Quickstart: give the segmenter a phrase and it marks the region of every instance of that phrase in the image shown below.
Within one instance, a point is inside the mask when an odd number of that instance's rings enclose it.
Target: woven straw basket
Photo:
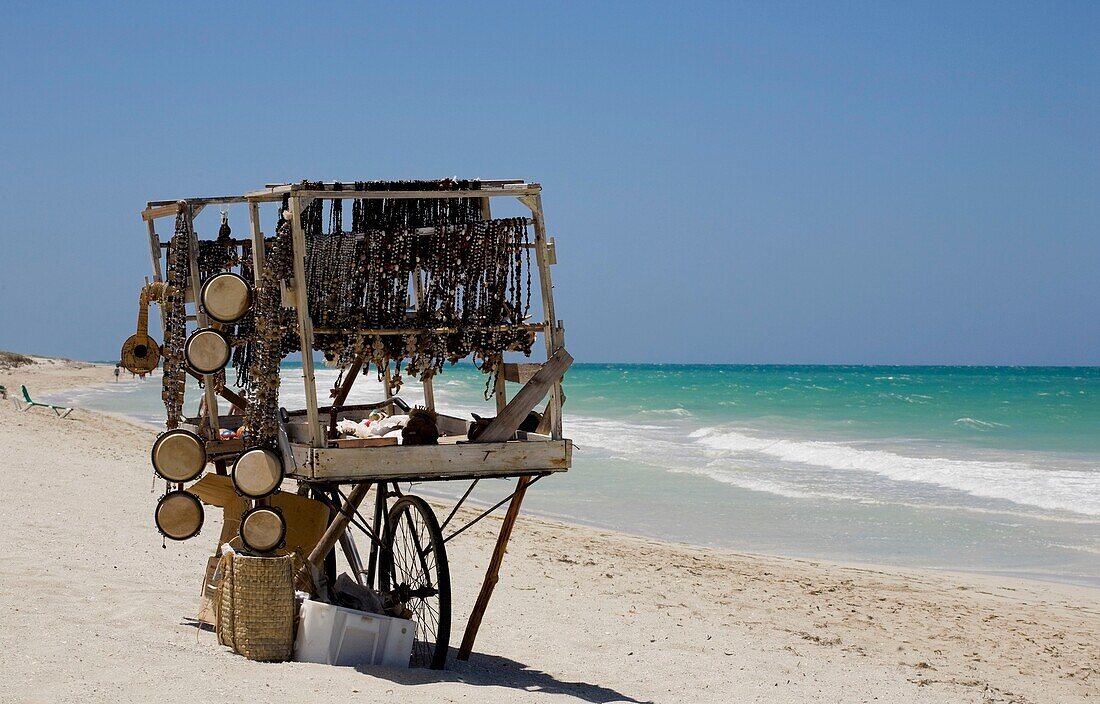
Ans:
[[[246,556],[230,553],[222,558],[222,576],[216,601],[217,613],[217,631],[219,642],[251,660],[276,662],[289,660],[292,654],[294,609],[294,566],[292,556],[267,558]]]

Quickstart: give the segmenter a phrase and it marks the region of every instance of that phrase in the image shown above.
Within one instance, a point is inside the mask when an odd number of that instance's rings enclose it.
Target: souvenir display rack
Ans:
[[[547,235],[539,184],[518,180],[446,181],[429,182],[307,182],[269,185],[242,195],[150,201],[141,213],[147,227],[154,282],[142,299],[160,296],[168,431],[154,449],[154,465],[197,455],[219,475],[277,471],[276,478],[297,482],[297,493],[323,502],[332,509],[328,527],[304,559],[301,577],[319,590],[334,578],[336,546],[359,582],[406,603],[418,622],[417,645],[427,666],[444,666],[450,633],[450,589],[445,544],[497,508],[508,505],[479,594],[465,630],[457,657],[467,659],[498,577],[502,559],[527,488],[538,479],[571,467],[572,442],[562,436],[562,377],[573,360],[564,348],[564,325],[555,315],[551,266],[556,263],[555,241]],[[516,252],[504,274],[486,273],[476,293],[467,276],[463,304],[473,307],[475,295],[497,296],[494,311],[506,297],[505,312],[472,332],[459,323],[432,326],[417,310],[425,256],[401,259],[414,275],[406,296],[397,325],[370,327],[331,324],[348,316],[329,315],[325,326],[317,325],[318,299],[337,297],[336,284],[306,268],[321,257],[315,230],[327,205],[334,233],[340,234],[345,201],[351,201],[355,217],[401,216],[407,211],[450,213],[460,208],[468,220],[448,232],[443,224],[405,229],[397,240],[392,232],[343,233],[371,277],[387,276],[380,265],[369,268],[359,242],[381,237],[405,243],[420,235],[438,242],[441,253],[460,236],[468,259],[480,243],[493,241]],[[360,421],[373,411],[399,412],[408,408],[398,394],[404,340],[413,356],[426,348],[433,359],[416,367],[438,443],[375,446],[335,438],[339,421]],[[437,410],[432,383],[445,358],[466,353],[469,339],[475,339],[498,414],[475,430],[471,421]],[[225,369],[231,356],[240,377],[269,369],[293,349],[300,350],[305,409],[277,408],[278,385],[260,375],[238,393],[229,388]],[[236,267],[251,286],[248,316],[237,323],[221,323],[204,287],[219,270]],[[251,230],[247,238],[233,238],[225,215],[217,240],[203,240],[195,233],[194,218],[209,206],[245,206]],[[471,484],[440,521],[430,504],[402,490],[402,483],[465,480]],[[479,480],[514,478],[513,491],[460,528],[451,525]],[[325,401],[319,400],[313,350],[330,348],[342,368],[341,379]],[[355,379],[370,369],[373,361],[383,383],[384,397],[370,404],[346,404]],[[490,219],[492,199],[515,198],[531,216],[504,222]],[[182,418],[185,373],[199,380],[203,395],[197,417]],[[529,351],[536,335],[543,337],[544,363],[505,363],[505,351]],[[196,478],[189,472],[167,475],[169,494],[186,494],[185,483]],[[281,482],[268,495],[244,494],[249,512],[268,507]],[[542,320],[530,321],[525,314],[535,277]],[[174,235],[163,242],[156,228],[162,218],[175,219]],[[264,237],[260,216],[270,212],[276,237]],[[522,299],[522,256],[527,256],[527,301]],[[366,517],[359,509],[373,488],[373,513]],[[365,561],[356,547],[356,537],[370,544]],[[219,397],[232,406],[230,413],[219,412]],[[239,493],[249,482],[232,477]],[[508,382],[521,386],[509,399]]]

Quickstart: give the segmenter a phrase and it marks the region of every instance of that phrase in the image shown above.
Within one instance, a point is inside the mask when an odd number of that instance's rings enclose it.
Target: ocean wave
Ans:
[[[1010,427],[1004,424],[991,421],[983,421],[978,419],[967,417],[955,419],[954,424],[981,430],[986,430],[996,428],[1001,428]]]
[[[1100,472],[1072,469],[1043,469],[1024,462],[905,456],[884,450],[860,448],[836,442],[760,437],[736,430],[709,427],[697,430],[690,435],[696,442],[712,451],[732,456],[757,454],[788,462],[836,470],[872,473],[892,480],[936,485],[984,498],[1003,500],[1023,505],[1095,516],[1100,515],[1100,493],[1096,488]]]
[[[680,407],[673,407],[675,408],[657,409],[648,409],[639,411],[639,415],[652,416],[661,416],[694,417],[693,413],[687,409]]]

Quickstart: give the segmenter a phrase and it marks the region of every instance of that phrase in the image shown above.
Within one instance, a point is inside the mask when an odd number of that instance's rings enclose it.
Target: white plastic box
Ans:
[[[375,665],[404,668],[409,666],[414,641],[415,625],[413,621],[350,609],[307,599],[302,605],[293,657],[295,661],[345,666]]]

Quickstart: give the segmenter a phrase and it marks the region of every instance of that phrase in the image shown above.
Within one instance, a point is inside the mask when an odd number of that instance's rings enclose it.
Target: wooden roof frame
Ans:
[[[294,281],[305,281],[305,241],[299,215],[314,199],[481,198],[487,205],[490,198],[513,197],[530,210],[535,233],[533,248],[537,265],[544,320],[522,326],[543,335],[547,359],[564,346],[564,325],[555,316],[550,265],[556,263],[555,242],[547,235],[541,200],[541,185],[517,179],[479,181],[480,188],[430,191],[396,190],[355,190],[337,182],[269,184],[262,189],[236,195],[149,201],[141,215],[147,226],[154,280],[162,281],[161,254],[168,244],[159,240],[155,226],[156,220],[187,212],[192,241],[192,259],[196,257],[198,237],[189,223],[208,205],[248,205],[254,268],[257,278],[263,267],[263,238],[259,218],[259,205],[266,203],[278,203],[287,199],[291,216]],[[325,435],[321,430],[315,373],[312,354],[302,354],[302,364],[311,448],[327,447]],[[287,300],[298,313],[301,350],[313,350],[314,324],[309,314],[305,286],[289,288]],[[561,418],[562,392],[560,381],[551,388],[549,435],[556,440],[562,440]],[[204,375],[208,408],[218,408],[211,376]],[[505,374],[499,373],[496,391],[498,412],[505,404]],[[193,291],[189,292],[192,301],[198,301],[201,284],[197,275],[197,262],[191,262]],[[359,331],[364,334],[397,334],[417,332],[411,330]],[[425,396],[429,406],[435,406],[430,379],[425,384]],[[217,438],[217,414],[210,413],[211,430]],[[205,314],[196,307],[196,321],[201,325],[205,324]]]

